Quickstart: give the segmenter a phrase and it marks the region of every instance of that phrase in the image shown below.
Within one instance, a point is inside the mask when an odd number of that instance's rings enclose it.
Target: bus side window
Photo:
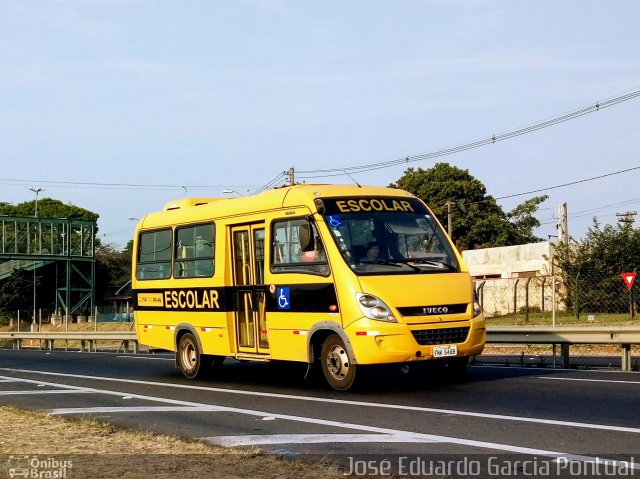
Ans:
[[[215,230],[213,224],[201,224],[176,229],[176,242],[174,268],[174,278],[210,277],[214,275],[214,252]]]
[[[144,280],[163,279],[167,279],[171,277],[172,242],[172,233],[171,229],[165,229],[163,230],[148,231],[140,233],[138,252],[137,250],[138,262],[136,274],[138,279]]]
[[[326,254],[318,233],[313,223],[309,223],[306,218],[301,218],[273,222],[272,239],[271,272],[277,273],[293,272],[311,274],[328,275],[329,271]]]

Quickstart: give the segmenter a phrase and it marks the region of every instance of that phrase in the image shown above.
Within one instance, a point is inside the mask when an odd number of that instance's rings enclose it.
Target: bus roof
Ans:
[[[312,210],[315,209],[314,200],[318,198],[341,197],[379,196],[396,197],[415,197],[406,191],[387,187],[347,185],[313,184],[301,184],[269,190],[259,194],[250,196],[223,198],[185,198],[169,202],[164,207],[162,211],[148,214],[141,221],[139,227],[152,228],[168,224],[195,221],[199,218],[206,217],[213,218],[286,208],[291,208],[304,206]]]

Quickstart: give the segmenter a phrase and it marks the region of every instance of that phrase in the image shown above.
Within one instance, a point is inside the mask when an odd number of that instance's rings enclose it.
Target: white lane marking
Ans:
[[[611,464],[620,464],[640,470],[640,464],[634,464],[630,466],[626,463],[597,457],[571,454],[555,451],[517,446],[507,444],[495,443],[452,437],[435,435],[357,424],[307,417],[282,414],[271,414],[263,411],[221,406],[149,396],[135,394],[131,394],[132,397],[139,399],[177,405],[208,408],[217,407],[219,412],[234,413],[259,417],[271,416],[275,418],[307,424],[320,425],[344,429],[360,430],[383,435],[402,436],[406,437],[408,441],[416,443],[437,442],[486,449],[531,455],[539,455],[549,457],[559,457],[574,461],[590,462],[605,461]],[[36,381],[20,378],[24,382],[76,389],[84,389],[102,394],[122,396],[123,392],[117,391],[93,389],[41,381]],[[35,372],[39,374],[48,374],[40,372]],[[65,376],[62,374],[56,373],[56,375]]]
[[[590,382],[603,383],[630,384],[628,385],[640,385],[640,381],[631,381],[609,380],[596,379],[580,378],[570,378],[548,377],[538,377],[538,379],[544,379],[562,381]]]
[[[101,407],[79,408],[60,408],[48,410],[48,414],[53,415],[80,414],[116,413],[141,412],[141,413],[148,412],[217,412],[220,410],[216,407],[204,407],[168,406],[155,407],[136,406],[132,407]]]
[[[294,444],[357,443],[381,443],[434,442],[415,437],[411,432],[407,434],[288,434],[224,436],[202,437],[198,439],[225,447],[254,446],[261,445]]]
[[[37,395],[60,394],[75,394],[92,392],[84,388],[79,388],[74,386],[70,387],[63,385],[60,389],[36,390],[10,390],[0,391],[0,396],[23,395]],[[0,376],[0,382],[22,383],[33,384],[40,388],[48,386],[46,385],[48,384],[41,381],[36,381],[19,378],[15,378],[6,376]],[[59,387],[58,385],[53,387]]]
[[[61,394],[75,394],[88,393],[92,391],[84,390],[73,390],[63,389],[61,390],[31,390],[9,391],[0,391],[0,396],[23,395],[38,395]]]
[[[493,414],[477,412],[413,406],[345,400],[332,398],[330,403],[351,406],[357,406],[377,408],[451,415],[538,424],[587,429],[622,432],[640,434],[640,428],[556,420],[540,418]],[[95,380],[167,387],[177,389],[185,389],[212,392],[273,398],[326,403],[328,399],[319,397],[301,396],[273,393],[257,392],[191,385],[177,384],[149,381],[90,376],[39,371],[8,368],[0,368],[0,370],[24,373],[46,375]]]

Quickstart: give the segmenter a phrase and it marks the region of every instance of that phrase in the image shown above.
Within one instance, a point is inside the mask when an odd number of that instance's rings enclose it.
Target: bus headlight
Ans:
[[[477,290],[473,289],[473,316],[474,318],[482,314],[483,312],[482,306],[480,304],[478,295]]]
[[[474,301],[473,304],[473,316],[474,318],[478,316],[483,313],[482,309],[480,305],[477,301]]]
[[[364,316],[368,318],[380,321],[397,322],[390,309],[382,300],[370,294],[362,293],[356,293],[356,298]]]

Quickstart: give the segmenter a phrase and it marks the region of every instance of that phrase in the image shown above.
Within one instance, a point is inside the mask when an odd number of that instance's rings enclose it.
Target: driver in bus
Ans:
[[[374,241],[367,243],[367,252],[366,256],[363,260],[370,261],[376,261],[379,259],[380,253],[380,248],[379,244],[375,241]]]
[[[362,263],[360,266],[361,270],[366,271],[374,271],[377,269],[374,263],[378,261],[380,257],[380,247],[379,243],[375,241],[372,241],[367,244],[366,249],[366,255],[358,260]]]

